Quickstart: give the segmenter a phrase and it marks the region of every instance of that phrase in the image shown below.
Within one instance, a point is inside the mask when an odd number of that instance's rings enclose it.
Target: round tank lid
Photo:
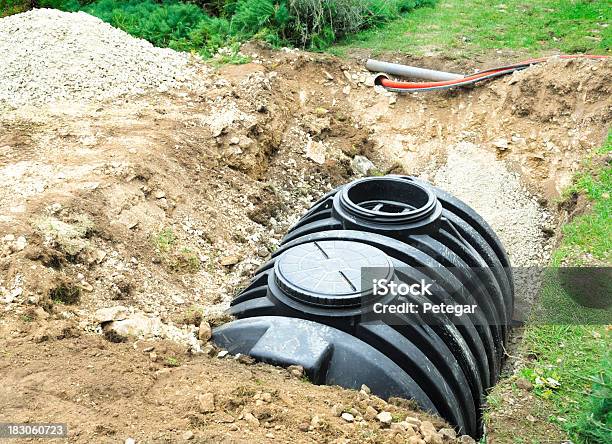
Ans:
[[[275,282],[283,292],[295,300],[312,305],[342,307],[351,307],[372,301],[373,279],[391,279],[393,272],[393,266],[388,256],[377,248],[360,242],[335,240],[304,243],[293,247],[284,252],[275,263]],[[368,268],[367,279],[361,276],[364,267]]]

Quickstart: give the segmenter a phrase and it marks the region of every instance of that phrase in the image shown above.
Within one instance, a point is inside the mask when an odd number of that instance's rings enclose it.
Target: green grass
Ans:
[[[612,374],[611,333],[607,326],[612,318],[611,309],[586,307],[578,303],[576,297],[569,296],[568,291],[576,291],[561,284],[553,268],[544,286],[538,304],[525,331],[524,347],[525,353],[536,358],[527,362],[521,370],[521,376],[529,380],[534,386],[534,394],[544,401],[549,420],[567,433],[573,442],[585,444],[602,444],[612,442]],[[612,168],[601,158],[612,151],[612,131],[603,146],[594,157],[585,161],[583,172],[576,176],[573,184],[565,194],[566,199],[583,195],[591,203],[585,213],[575,218],[561,229],[563,236],[552,260],[554,266],[578,267],[587,265],[610,266],[611,233],[610,204],[610,194],[612,190]],[[609,280],[603,286],[611,285]]]
[[[164,264],[171,270],[178,273],[195,273],[199,271],[201,267],[201,263],[198,254],[190,248],[184,246],[180,243],[178,238],[172,229],[168,227],[162,230],[152,237],[152,243],[155,248],[158,258]]]
[[[553,265],[568,263],[582,265],[590,260],[607,264],[612,263],[612,225],[610,221],[612,217],[612,167],[606,165],[602,167],[596,166],[597,159],[587,159],[585,163],[586,172],[580,174],[575,178],[573,186],[566,192],[566,198],[581,194],[587,197],[593,209],[585,214],[579,216],[563,227],[563,238],[561,244],[553,256]],[[610,132],[606,142],[597,154],[602,155],[612,152],[612,132]],[[605,159],[598,162],[604,163]]]
[[[595,443],[602,444],[612,442],[612,411],[609,397],[606,402],[602,399],[603,393],[610,395],[610,379],[612,368],[610,349],[610,335],[605,326],[565,325],[541,325],[526,329],[525,343],[527,351],[538,358],[521,370],[521,376],[529,380],[534,386],[534,394],[545,400],[550,408],[549,420],[565,430],[574,442],[587,444]]]
[[[389,51],[420,55],[435,54],[455,58],[467,58],[483,54],[488,54],[497,49],[508,49],[532,55],[559,51],[565,53],[583,53],[608,54],[612,45],[612,9],[612,0],[442,0],[434,8],[419,8],[406,16],[380,27],[364,31],[349,37],[333,50],[339,54],[355,48],[370,48],[375,54]]]
[[[172,247],[176,244],[177,238],[172,229],[173,228],[165,228],[153,237],[153,242],[157,249],[161,252],[166,252],[170,251]]]

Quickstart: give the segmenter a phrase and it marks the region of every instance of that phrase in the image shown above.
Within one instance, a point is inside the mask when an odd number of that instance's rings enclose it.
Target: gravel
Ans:
[[[50,9],[36,9],[0,19],[0,106],[19,107],[25,105],[38,105],[61,101],[80,102],[93,99],[97,101],[126,94],[139,94],[152,87],[163,91],[180,85],[195,74],[194,56],[164,48],[157,48],[146,41],[137,39],[84,12],[71,13]]]
[[[492,227],[502,242],[508,254],[513,267],[516,292],[514,319],[525,320],[538,294],[542,268],[548,265],[551,251],[551,242],[545,236],[542,228],[550,222],[552,216],[546,212],[523,186],[518,175],[508,170],[505,162],[497,159],[494,153],[469,142],[461,142],[450,147],[446,165],[437,171],[433,180],[436,185],[458,197],[475,209]]]
[[[514,267],[526,267],[547,265],[550,253],[550,247],[542,229],[550,217],[523,186],[518,175],[508,170],[504,161],[497,160],[495,154],[470,142],[462,142],[449,148],[447,164],[438,170],[434,178],[434,183],[470,205],[490,224],[503,243]]]

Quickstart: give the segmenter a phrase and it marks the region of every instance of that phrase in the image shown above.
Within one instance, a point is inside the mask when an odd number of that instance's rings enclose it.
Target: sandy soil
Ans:
[[[609,79],[612,73],[611,62],[552,62],[470,90],[400,97],[370,88],[367,73],[355,62],[295,51],[274,52],[252,45],[244,50],[257,55],[253,64],[223,67],[196,88],[149,94],[97,103],[73,103],[3,112],[0,116],[0,353],[3,416],[16,420],[69,422],[71,442],[120,442],[131,436],[140,442],[212,441],[405,442],[405,431],[383,427],[376,419],[348,423],[334,415],[332,407],[339,403],[365,417],[368,401],[398,417],[421,415],[348,390],[313,386],[290,376],[285,370],[249,363],[247,359],[216,358],[216,350],[197,339],[198,326],[203,317],[215,325],[234,294],[274,249],[287,228],[325,191],[356,176],[350,161],[357,154],[371,158],[379,172],[401,172],[426,177],[464,198],[499,231],[515,265],[546,264],[557,222],[556,199],[580,164],[602,142],[612,111]],[[147,319],[141,340],[115,343],[103,338],[98,309],[125,306],[126,315]],[[213,393],[214,410],[202,409],[198,395]]]

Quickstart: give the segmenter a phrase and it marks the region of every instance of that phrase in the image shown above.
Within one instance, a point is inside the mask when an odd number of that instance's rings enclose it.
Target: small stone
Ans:
[[[129,337],[148,336],[152,335],[161,328],[161,322],[159,318],[149,318],[143,314],[137,313],[123,320],[108,322],[103,323],[103,327],[105,334],[109,340],[124,340]]]
[[[454,441],[456,438],[456,433],[454,429],[448,428],[443,428],[439,430],[439,433],[444,441]]]
[[[332,414],[336,417],[340,417],[342,415],[343,411],[343,406],[339,404],[336,404],[332,406],[331,410]]]
[[[390,429],[395,431],[402,432],[405,430],[405,425],[404,425],[400,423],[393,423],[390,425]]]
[[[164,191],[160,190],[156,190],[154,193],[154,197],[157,199],[161,199],[165,197],[166,195]]]
[[[41,307],[36,307],[34,311],[36,318],[41,319],[47,319],[51,316]]]
[[[95,253],[95,261],[98,263],[102,262],[106,256],[107,254],[104,250],[98,249]]]
[[[240,262],[241,258],[237,255],[229,255],[231,256],[226,256],[221,259],[220,264],[227,267],[235,265],[239,262]]]
[[[84,281],[79,284],[79,285],[83,290],[88,292],[92,292],[94,288],[93,287],[92,285],[85,281]]]
[[[404,421],[418,428],[421,424],[421,420],[415,417],[411,416],[407,416]]]
[[[311,420],[310,427],[310,428],[314,429],[318,428],[321,424],[321,420],[320,416],[316,415],[314,415]]]
[[[229,142],[230,145],[238,145],[240,142],[240,138],[238,137],[232,137]]]
[[[364,417],[368,420],[373,420],[378,415],[378,411],[373,407],[371,406],[367,406],[365,410],[365,412]]]
[[[25,237],[23,236],[19,236],[15,242],[14,246],[14,250],[17,251],[21,251],[26,248],[27,242],[27,241]]]
[[[260,424],[259,420],[252,414],[252,413],[248,412],[244,414],[244,420],[249,424],[253,426],[257,426],[257,428]]]
[[[215,355],[216,351],[216,350],[215,346],[211,344],[207,344],[202,350],[205,355],[209,357],[213,357]]]
[[[246,355],[242,355],[238,356],[237,361],[243,364],[249,365],[253,365],[256,361],[253,357]]]
[[[500,150],[501,151],[507,150],[509,147],[509,143],[507,139],[505,139],[501,138],[494,141],[493,142],[493,146]]]
[[[149,355],[149,357],[152,362],[156,362],[158,361],[158,357],[157,353],[153,352],[152,351]]]
[[[534,423],[538,420],[532,415],[527,415],[526,418],[529,422]]]
[[[376,417],[376,419],[380,422],[385,425],[390,425],[393,419],[391,413],[387,411],[384,411],[379,413]]]
[[[398,424],[401,424],[403,428],[405,437],[406,436],[420,436],[415,429],[415,426],[404,421],[403,421]]]
[[[298,378],[302,378],[304,375],[304,370],[303,366],[299,365],[292,365],[288,367],[287,368],[288,371],[293,377]]]
[[[407,444],[426,444],[424,440],[417,435],[415,435],[410,437],[409,437],[407,441],[406,440]]]
[[[394,94],[389,97],[389,105],[392,105],[396,103],[397,101],[397,96],[398,95]]]
[[[476,442],[471,436],[467,435],[461,435],[463,436],[459,437],[458,442],[461,444],[476,444]]]
[[[323,70],[323,72],[328,80],[334,80],[334,76],[327,71],[325,70]]]
[[[171,296],[174,303],[178,305],[183,305],[185,302],[184,298],[179,295],[175,294]]]
[[[269,250],[265,247],[261,246],[257,251],[258,256],[264,258],[268,256],[269,252]]]
[[[127,438],[124,442],[124,444],[136,444],[136,443],[135,439],[131,438]]]
[[[187,431],[183,433],[182,438],[187,441],[193,439],[194,437],[194,436],[193,432],[189,431]]]
[[[352,86],[349,85],[345,86],[342,90],[342,91],[345,95],[349,95],[351,91],[351,87]]]
[[[155,347],[154,346],[150,346],[143,349],[144,354],[145,353],[149,353],[153,351],[154,351]]]
[[[353,414],[346,412],[345,412],[341,414],[342,419],[343,419],[348,422],[354,422],[355,417],[354,416]]]
[[[306,147],[305,152],[306,157],[311,160],[318,164],[324,164],[326,159],[326,148],[324,144],[320,141],[316,141],[308,140]]]
[[[212,336],[212,329],[210,325],[206,320],[202,320],[200,324],[198,332],[198,339],[204,342],[208,342]]]
[[[368,395],[371,394],[371,390],[367,385],[363,384],[362,383],[360,390],[368,394]]]
[[[94,315],[97,322],[101,324],[106,322],[117,321],[123,320],[127,318],[129,314],[129,309],[124,306],[114,306],[107,308],[103,308],[96,311]]]
[[[224,350],[220,351],[217,355],[217,357],[221,359],[228,355],[229,352],[227,350]]]
[[[523,378],[519,378],[518,380],[517,378],[516,385],[517,387],[526,391],[530,391],[533,390],[533,384],[529,381],[528,380]]]
[[[369,397],[369,396],[365,391],[361,390],[358,393],[358,398],[363,401],[363,400],[367,400]]]
[[[356,155],[351,162],[351,166],[354,172],[361,175],[366,175],[376,167],[366,156]]]
[[[421,424],[420,430],[424,440],[428,444],[442,444],[443,442],[442,435],[438,433],[433,425],[430,421],[423,421]]]
[[[214,394],[212,393],[206,393],[198,396],[199,410],[203,413],[209,413],[215,411],[215,407]]]

